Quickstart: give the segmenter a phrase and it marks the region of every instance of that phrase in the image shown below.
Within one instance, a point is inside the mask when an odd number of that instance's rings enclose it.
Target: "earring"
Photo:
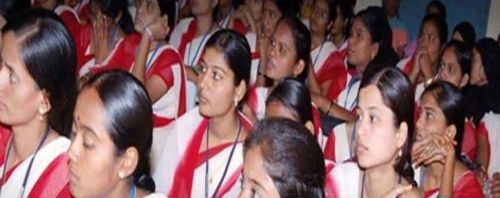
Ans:
[[[119,172],[118,175],[118,176],[120,179],[124,179],[125,177],[125,176],[123,172]]]
[[[39,109],[40,118],[39,116],[39,118],[42,123],[45,119],[44,114],[45,113],[41,111],[43,110]]]
[[[375,56],[373,53],[371,56],[371,60],[373,60]]]
[[[238,103],[237,99],[234,99],[234,106],[237,107]]]
[[[402,150],[401,148],[398,152],[398,156],[401,157],[402,155]]]

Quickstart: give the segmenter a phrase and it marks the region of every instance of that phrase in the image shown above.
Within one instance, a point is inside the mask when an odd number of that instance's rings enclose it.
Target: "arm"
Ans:
[[[318,94],[311,94],[311,98],[313,102],[317,106],[320,111],[332,117],[338,118],[347,122],[352,122],[356,120],[357,116],[351,112],[348,111],[340,106],[334,102],[329,100],[325,97],[322,96]]]

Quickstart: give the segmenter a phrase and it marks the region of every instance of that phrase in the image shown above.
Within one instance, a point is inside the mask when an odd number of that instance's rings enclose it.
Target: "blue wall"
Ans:
[[[490,0],[441,0],[446,7],[447,12],[447,16],[446,20],[448,24],[449,39],[451,36],[453,27],[461,21],[466,20],[470,22],[474,27],[476,31],[476,37],[479,38],[485,37],[490,6]],[[427,5],[431,0],[401,0],[399,11],[401,20],[402,20],[406,27],[411,41],[417,37],[421,21],[425,14],[425,9]]]

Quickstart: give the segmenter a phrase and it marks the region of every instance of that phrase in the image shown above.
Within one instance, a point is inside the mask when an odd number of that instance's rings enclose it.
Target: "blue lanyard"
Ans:
[[[202,46],[208,34],[211,30],[213,26],[213,22],[212,24],[208,30],[204,33],[201,41],[198,46],[194,55],[195,55],[188,65],[189,66],[193,66],[194,62],[196,61],[196,57],[197,57]],[[188,53],[188,60],[191,56],[190,57],[191,52],[191,49],[192,45],[190,43]]]
[[[149,59],[146,64],[146,71],[150,69],[151,67],[152,62],[160,47],[161,47],[161,43],[158,43],[150,58]]]
[[[348,98],[350,94],[351,90],[351,89],[357,81],[357,79],[353,77],[352,77],[349,82],[348,84],[348,88],[344,103],[344,109],[346,109],[350,110],[353,106],[354,105],[357,103],[357,99],[354,100],[352,104],[351,104],[349,109],[348,109],[347,104]]]
[[[323,41],[319,49],[319,51],[315,58],[314,62],[313,60],[313,65],[312,65],[314,69],[314,65],[315,66],[320,55],[323,48],[324,44],[326,41]]]
[[[228,160],[226,163],[224,171],[222,176],[212,196],[210,197],[214,197],[217,195],[218,191],[222,184],[227,173],[233,154],[237,143],[240,136],[241,128],[242,130],[242,125],[240,121],[238,119],[238,130],[237,135],[233,143]],[[209,172],[209,161],[208,156],[209,146],[209,127],[207,124],[206,139],[206,157],[205,161],[206,165],[205,172],[205,198],[209,198],[209,186],[208,182]]]
[[[129,198],[135,198],[136,196],[136,186],[134,185],[132,185],[129,195]]]

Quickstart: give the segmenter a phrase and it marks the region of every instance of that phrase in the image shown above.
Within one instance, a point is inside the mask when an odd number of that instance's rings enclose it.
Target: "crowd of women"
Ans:
[[[449,33],[446,21],[446,7],[439,1],[429,2],[416,39],[411,41],[398,12],[400,0],[383,0],[383,7],[372,6],[354,13],[356,0],[134,0],[1,0],[0,9],[0,197],[281,197],[371,197],[500,197],[500,43],[492,38],[477,38],[472,24],[466,21],[460,23]]]

